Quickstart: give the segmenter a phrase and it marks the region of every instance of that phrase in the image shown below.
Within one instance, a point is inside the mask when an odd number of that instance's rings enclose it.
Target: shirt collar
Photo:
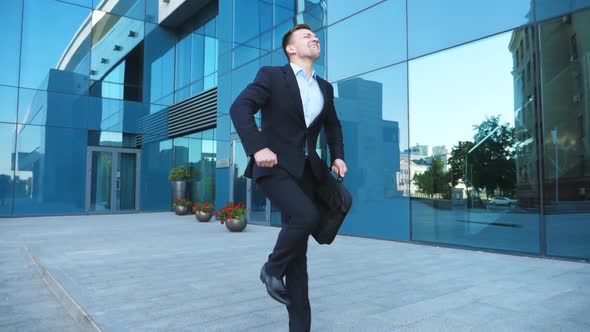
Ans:
[[[293,63],[290,63],[290,65],[294,72],[296,76],[297,76],[300,71],[303,71],[305,74],[304,69]],[[317,74],[316,73],[314,69],[311,76],[311,78],[316,79]],[[305,76],[304,74],[304,78]]]

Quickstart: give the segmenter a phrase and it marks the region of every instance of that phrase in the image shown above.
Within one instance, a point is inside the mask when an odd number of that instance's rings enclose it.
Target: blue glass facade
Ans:
[[[285,65],[281,36],[296,23],[307,23],[316,31],[324,50],[314,69],[334,85],[336,107],[344,131],[346,160],[350,171],[345,182],[356,202],[342,230],[342,234],[578,259],[590,259],[590,1],[525,0],[481,1],[454,0],[443,3],[420,0],[252,0],[184,1],[138,0],[21,0],[8,2],[0,13],[1,72],[0,84],[0,216],[169,211],[172,191],[167,177],[172,167],[185,165],[191,174],[187,194],[192,201],[213,201],[218,207],[230,199],[249,204],[251,223],[280,225],[278,212],[242,174],[245,157],[228,115],[230,104],[263,65]],[[173,108],[216,88],[216,126],[195,127],[180,135],[174,135]],[[320,154],[327,160],[328,153],[323,135],[318,145]],[[137,198],[135,203],[114,200],[122,195]]]

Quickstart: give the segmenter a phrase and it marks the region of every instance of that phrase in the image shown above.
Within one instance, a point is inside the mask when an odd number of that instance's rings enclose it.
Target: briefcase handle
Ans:
[[[344,179],[344,178],[339,175],[339,174],[332,172],[332,171],[331,167],[328,167],[329,172],[331,172],[335,174],[336,175],[336,179],[335,179],[338,183],[342,183]]]

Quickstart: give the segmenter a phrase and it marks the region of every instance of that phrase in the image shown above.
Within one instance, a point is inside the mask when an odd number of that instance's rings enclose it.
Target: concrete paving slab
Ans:
[[[193,216],[176,216],[170,212],[122,215],[0,219],[0,251],[10,247],[28,248],[104,331],[288,331],[287,310],[268,296],[258,278],[259,270],[273,246],[279,229],[274,227],[249,225],[243,233],[231,233],[217,222],[197,223]],[[549,327],[557,329],[590,330],[587,314],[590,304],[590,264],[516,256],[343,236],[339,236],[332,246],[319,246],[311,239],[308,254],[313,331],[478,331],[482,329],[532,331]],[[29,319],[31,329],[44,325],[57,328],[45,319],[54,308],[24,301],[18,305],[29,306],[22,319],[12,319],[15,309],[10,306],[0,307],[0,322],[4,319],[6,328],[16,329],[27,328],[22,324]],[[42,287],[32,288],[15,277],[0,275],[0,297],[12,293],[31,298],[46,290]],[[17,262],[0,257],[0,269],[18,272]],[[33,311],[45,313],[36,318]]]

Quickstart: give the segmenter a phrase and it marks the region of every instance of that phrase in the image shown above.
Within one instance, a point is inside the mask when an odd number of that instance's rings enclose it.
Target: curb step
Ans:
[[[48,270],[40,261],[40,260],[31,253],[30,249],[26,247],[25,249],[29,257],[34,264],[37,271],[49,289],[57,298],[67,312],[84,332],[101,332],[103,331],[97,323],[92,318],[75,300],[53,275]]]

